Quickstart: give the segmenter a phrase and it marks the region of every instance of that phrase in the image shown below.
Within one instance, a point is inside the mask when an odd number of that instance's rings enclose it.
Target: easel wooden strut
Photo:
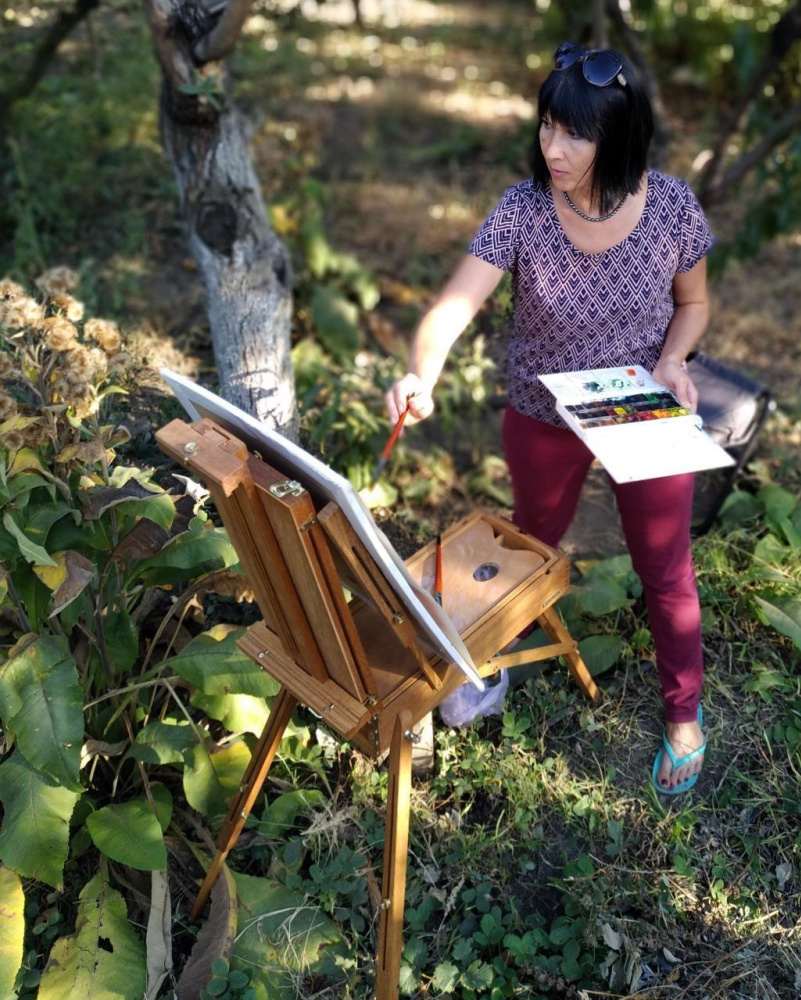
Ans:
[[[374,758],[389,750],[389,783],[381,909],[379,924],[375,988],[376,1000],[397,1000],[400,968],[410,810],[412,727],[466,679],[461,670],[438,655],[419,637],[405,607],[335,502],[317,509],[303,485],[266,464],[234,436],[208,419],[191,425],[176,419],[156,435],[161,448],[206,484],[235,547],[264,617],[240,640],[240,647],[283,685],[218,837],[216,853],[191,912],[194,919],[201,911],[228,854],[235,845],[262,786],[295,706],[300,702],[317,712],[329,727]],[[483,677],[502,668],[562,655],[584,693],[592,699],[599,693],[570,636],[551,606],[568,588],[569,566],[564,556],[492,514],[479,510],[443,533],[444,605]],[[535,617],[551,643],[533,651],[494,656]],[[428,587],[434,580],[433,542],[406,562],[411,574]],[[363,597],[346,600],[342,583]]]

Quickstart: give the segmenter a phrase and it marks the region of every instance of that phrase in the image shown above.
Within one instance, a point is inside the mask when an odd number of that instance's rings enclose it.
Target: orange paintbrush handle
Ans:
[[[401,431],[409,409],[408,401],[407,406],[401,413],[385,445],[380,457],[386,462],[388,459],[396,443]]]
[[[434,594],[434,598],[438,604],[442,605],[443,578],[442,567],[442,546],[441,535],[438,533],[436,541],[435,585]]]
[[[401,412],[397,421],[382,451],[369,485],[370,490],[374,487],[383,469],[387,462],[401,432],[405,420],[409,410],[409,401],[415,394],[408,395],[405,409]]]

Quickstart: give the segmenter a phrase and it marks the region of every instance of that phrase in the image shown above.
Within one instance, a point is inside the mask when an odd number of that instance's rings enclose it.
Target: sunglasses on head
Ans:
[[[619,56],[609,50],[586,50],[574,43],[567,43],[560,44],[554,55],[555,70],[564,70],[578,61],[582,62],[582,69],[585,80],[594,86],[603,87],[610,85],[615,79],[622,86],[626,87],[627,81],[622,72],[623,64]]]

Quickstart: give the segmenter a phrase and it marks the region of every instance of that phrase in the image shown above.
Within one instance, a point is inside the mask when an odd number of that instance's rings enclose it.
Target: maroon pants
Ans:
[[[612,483],[633,566],[644,586],[667,722],[695,721],[703,671],[699,602],[690,548],[690,526],[694,479],[692,473],[620,485]],[[573,519],[583,483],[594,456],[575,434],[523,416],[510,407],[506,409],[503,432],[505,451],[514,490],[514,522],[523,530],[556,548]]]

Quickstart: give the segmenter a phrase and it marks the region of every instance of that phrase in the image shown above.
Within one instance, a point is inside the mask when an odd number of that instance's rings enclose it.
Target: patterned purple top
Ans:
[[[509,188],[474,237],[467,252],[497,267],[512,272],[514,295],[514,328],[510,333],[508,359],[508,388],[510,404],[520,413],[557,426],[565,426],[555,410],[553,395],[538,381],[538,375],[562,371],[640,364],[651,372],[658,361],[673,310],[672,283],[675,273],[690,271],[709,250],[714,239],[702,210],[686,182],[649,170],[647,195],[643,214],[629,237],[605,252],[586,253],[576,248],[565,234],[558,219],[549,188],[529,179]]]

